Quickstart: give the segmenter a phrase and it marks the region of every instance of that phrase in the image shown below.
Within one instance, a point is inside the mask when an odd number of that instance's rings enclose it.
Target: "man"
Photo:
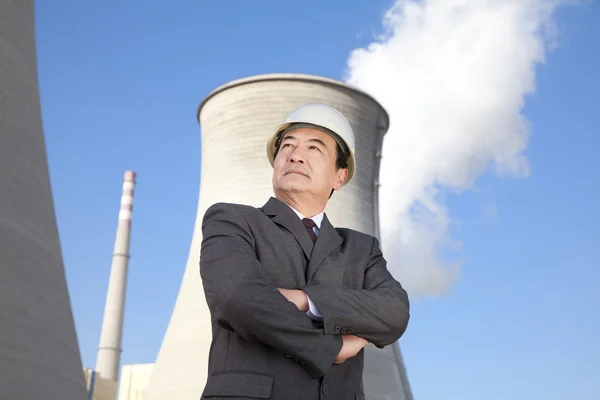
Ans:
[[[355,171],[354,138],[351,126],[339,112],[324,104],[307,104],[292,111],[276,129],[267,146],[267,153],[273,169],[274,196],[262,208],[220,203],[211,206],[204,216],[200,268],[206,299],[211,312],[213,335],[209,359],[209,374],[202,399],[253,399],[297,400],[330,399],[365,399],[362,379],[364,347],[369,341],[379,348],[392,344],[402,336],[409,321],[409,304],[406,292],[388,271],[377,240],[372,236],[349,229],[334,228],[323,211],[331,195],[350,181]]]

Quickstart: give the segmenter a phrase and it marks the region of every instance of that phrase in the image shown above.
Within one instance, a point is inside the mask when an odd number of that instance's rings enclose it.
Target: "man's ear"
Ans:
[[[348,169],[343,168],[339,168],[337,172],[336,180],[334,183],[333,189],[335,190],[339,190],[343,185],[343,184],[346,180],[349,174]]]

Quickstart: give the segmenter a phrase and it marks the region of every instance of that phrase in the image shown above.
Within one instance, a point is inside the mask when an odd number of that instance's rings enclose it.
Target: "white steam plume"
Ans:
[[[382,244],[391,270],[402,282],[411,296],[432,296],[444,294],[458,274],[461,258],[447,259],[442,256],[443,249],[457,245],[449,235],[450,217],[440,197],[441,190],[459,191],[472,187],[477,177],[490,166],[504,176],[527,176],[529,172],[528,162],[522,153],[528,142],[528,125],[521,112],[526,96],[535,89],[535,65],[543,62],[546,49],[552,36],[552,15],[559,1],[537,0],[400,0],[389,10],[384,19],[385,35],[366,48],[353,51],[348,61],[347,82],[372,94],[386,109],[390,115],[391,126],[384,140],[381,174],[380,207]]]

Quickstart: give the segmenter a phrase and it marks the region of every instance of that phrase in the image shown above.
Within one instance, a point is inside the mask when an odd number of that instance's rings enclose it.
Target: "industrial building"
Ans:
[[[104,378],[100,373],[85,367],[84,372],[88,394],[88,400],[142,400],[143,393],[146,387],[153,368],[153,364],[137,364],[133,365],[124,365],[121,369],[119,381]]]
[[[35,34],[34,4],[32,0],[0,1],[0,326],[0,399],[18,400],[39,399],[56,399],[87,400],[85,381],[67,286],[50,182],[39,96]]]
[[[117,400],[142,400],[144,392],[147,386],[155,364],[149,363],[147,364],[124,365],[121,370],[121,375],[119,383],[118,397]]]
[[[325,103],[341,111],[349,120],[356,134],[357,171],[354,180],[332,197],[326,210],[333,226],[350,227],[379,237],[378,182],[382,142],[389,125],[388,115],[379,103],[369,95],[338,81],[315,76],[292,74],[272,74],[251,77],[231,82],[212,91],[200,105],[197,114],[201,130],[202,159],[199,198],[195,227],[188,259],[176,304],[144,396],[144,400],[163,400],[168,399],[187,400],[198,399],[206,380],[208,354],[211,341],[210,315],[206,304],[199,272],[200,247],[202,239],[201,222],[207,208],[217,202],[230,202],[261,206],[273,195],[271,183],[272,171],[265,154],[266,142],[273,129],[289,111],[302,104],[313,102]],[[413,400],[399,347],[391,346],[382,350],[369,345],[365,351],[365,367],[364,380],[367,397],[373,400]]]
[[[86,388],[89,400],[116,400],[118,383],[115,380],[107,379],[96,371],[89,368],[84,368],[83,370],[85,378]]]

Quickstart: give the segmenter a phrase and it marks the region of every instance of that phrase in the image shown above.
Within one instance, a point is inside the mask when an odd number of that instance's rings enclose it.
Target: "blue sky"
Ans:
[[[118,212],[123,172],[131,168],[138,173],[134,212],[122,360],[123,364],[153,362],[172,312],[187,259],[195,219],[200,173],[200,132],[195,116],[197,105],[210,90],[233,79],[268,72],[301,72],[343,79],[351,50],[369,45],[382,30],[382,17],[393,1],[345,2],[337,0],[321,3],[180,1],[168,5],[164,2],[36,2],[36,33],[42,109],[56,211],[69,287],[84,366],[95,365]],[[457,194],[446,192],[445,202],[454,219],[465,221],[452,227],[452,235],[463,243],[461,274],[446,294],[413,301],[411,323],[401,342],[414,396],[418,400],[566,399],[589,400],[600,398],[598,385],[600,346],[598,249],[600,244],[598,109],[600,58],[598,51],[600,6],[592,3],[561,8],[556,17],[557,47],[547,54],[546,63],[536,68],[536,92],[527,97],[523,113],[530,123],[533,135],[525,152],[532,172],[524,179],[506,179],[488,171],[479,177],[476,189]],[[482,204],[488,206],[487,218],[478,218]]]

